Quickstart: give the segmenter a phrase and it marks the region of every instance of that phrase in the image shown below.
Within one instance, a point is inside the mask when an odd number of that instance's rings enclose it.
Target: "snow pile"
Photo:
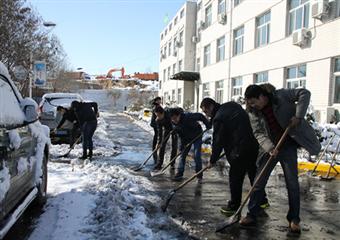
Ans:
[[[127,117],[131,119],[137,125],[146,131],[150,133],[153,133],[153,129],[150,125],[150,120],[145,121],[144,119],[139,119],[140,113],[138,112],[132,112],[126,111],[123,113],[121,113],[119,114]]]
[[[12,89],[9,84],[0,79],[0,125],[12,125],[21,124],[24,122],[25,118],[24,114],[21,109],[18,103],[18,101]]]
[[[13,129],[8,132],[10,142],[10,146],[11,148],[16,150],[19,149],[19,148],[21,144],[21,138],[17,130],[18,129]]]
[[[9,170],[5,165],[4,160],[2,164],[3,165],[2,170],[0,172],[0,202],[4,199],[6,194],[10,187],[10,177]]]
[[[36,163],[36,167],[35,176],[36,183],[40,183],[41,179],[39,178],[43,175],[42,168],[43,161],[44,155],[44,150],[46,145],[50,145],[49,130],[48,126],[43,125],[38,121],[28,125],[31,131],[33,137],[36,138],[37,144],[35,151],[35,155],[30,157],[31,163],[35,162]]]
[[[28,166],[28,162],[26,158],[21,157],[18,162],[17,169],[19,175],[23,174],[26,170],[27,172]]]

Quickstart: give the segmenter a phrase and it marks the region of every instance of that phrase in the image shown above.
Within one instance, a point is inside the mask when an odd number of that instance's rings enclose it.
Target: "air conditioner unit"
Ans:
[[[223,24],[225,24],[227,19],[227,15],[225,13],[222,13],[218,14],[218,23]]]
[[[312,7],[312,14],[311,14],[313,18],[320,19],[328,14],[329,8],[329,0],[316,0],[314,4],[313,2],[311,9]]]
[[[192,41],[193,43],[197,43],[198,41],[198,37],[196,36],[192,36]]]
[[[297,30],[294,32],[293,32],[292,36],[293,42],[292,40],[293,45],[302,46],[304,46],[311,37],[311,32],[304,28]]]

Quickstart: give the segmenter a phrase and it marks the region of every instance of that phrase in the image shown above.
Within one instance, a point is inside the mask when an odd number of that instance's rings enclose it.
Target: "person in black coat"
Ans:
[[[181,181],[183,177],[185,166],[186,158],[190,150],[192,144],[194,147],[194,151],[195,169],[198,173],[202,168],[201,152],[202,138],[202,128],[199,122],[203,122],[207,129],[211,129],[211,125],[207,118],[201,113],[184,113],[182,109],[178,108],[173,108],[169,110],[170,114],[171,120],[175,127],[175,131],[181,139],[180,151],[182,151],[181,155],[181,159],[178,167],[178,171],[173,179],[175,181]],[[200,184],[202,180],[203,174],[201,174],[197,177]],[[188,143],[192,142],[196,137],[197,139],[191,144],[186,149],[185,147]]]
[[[76,116],[78,122],[81,129],[82,134],[83,154],[81,158],[79,158],[85,160],[88,156],[91,160],[92,159],[93,153],[93,142],[92,138],[97,127],[97,117],[99,116],[97,103],[93,102],[83,102],[73,101],[71,104],[71,108],[74,112]],[[87,150],[89,150],[89,154],[87,154]]]
[[[212,154],[208,166],[210,167],[214,166],[219,159],[219,157],[223,149],[230,165],[229,176],[229,184],[231,196],[231,200],[229,200],[227,206],[221,208],[221,212],[228,215],[232,214],[239,208],[242,198],[242,187],[245,176],[247,174],[252,185],[256,174],[256,163],[259,147],[258,143],[253,134],[248,115],[244,109],[240,105],[235,102],[228,102],[221,105],[210,98],[204,98],[201,103],[200,106],[202,110],[211,120],[213,127],[213,131]],[[267,208],[267,199],[264,199],[262,206]]]
[[[165,150],[167,142],[171,135],[171,156],[170,158],[171,160],[176,156],[177,152],[178,143],[177,134],[173,131],[173,127],[170,116],[169,109],[164,109],[160,106],[157,106],[154,111],[155,115],[157,116],[156,121],[158,129],[158,138],[157,147],[160,146],[159,153],[158,162],[154,169],[155,170],[160,170],[162,167],[164,160]],[[175,164],[175,160],[171,165],[171,168],[174,169]]]
[[[65,122],[67,121],[72,124],[70,140],[70,147],[71,145],[71,148],[76,140],[76,136],[78,132],[79,134],[79,124],[77,121],[76,115],[75,114],[73,110],[67,108],[61,107],[63,106],[58,106],[56,111],[62,114],[62,117],[57,127],[56,126],[56,130],[62,128]]]
[[[154,151],[156,149],[158,136],[158,129],[156,121],[157,116],[156,115],[154,111],[157,106],[160,106],[161,102],[161,98],[159,97],[157,97],[151,101],[152,107],[152,115],[150,125],[153,128],[154,132],[152,147],[152,151]],[[158,157],[157,152],[154,152],[153,157],[155,166],[158,162]]]

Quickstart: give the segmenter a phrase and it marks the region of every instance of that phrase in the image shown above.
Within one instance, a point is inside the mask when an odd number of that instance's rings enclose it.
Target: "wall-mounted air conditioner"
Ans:
[[[312,4],[311,11],[312,12],[311,14],[313,18],[320,19],[328,14],[329,10],[329,0],[317,0]]]
[[[304,28],[302,28],[293,32],[292,37],[292,44],[295,45],[302,47],[302,46],[306,45],[308,41],[311,37],[311,32]]]
[[[227,15],[225,13],[222,13],[218,14],[218,23],[223,24],[225,24],[227,21]]]

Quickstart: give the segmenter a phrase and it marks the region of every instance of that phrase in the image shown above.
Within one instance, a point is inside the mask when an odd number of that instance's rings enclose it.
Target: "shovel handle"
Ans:
[[[322,153],[321,153],[315,166],[313,170],[312,169],[312,174],[315,172],[319,164],[326,152],[330,144],[333,140],[336,135],[335,132],[334,134],[328,142]]]
[[[253,192],[256,186],[259,181],[264,175],[265,171],[267,171],[269,164],[273,161],[274,157],[275,156],[271,155],[268,160],[264,167],[262,169],[258,176],[256,178],[253,184],[242,203],[234,215],[240,215],[242,210]],[[282,135],[279,141],[274,149],[274,151],[278,151],[280,149],[284,142],[288,134],[292,127],[293,126],[289,125],[288,126]]]

